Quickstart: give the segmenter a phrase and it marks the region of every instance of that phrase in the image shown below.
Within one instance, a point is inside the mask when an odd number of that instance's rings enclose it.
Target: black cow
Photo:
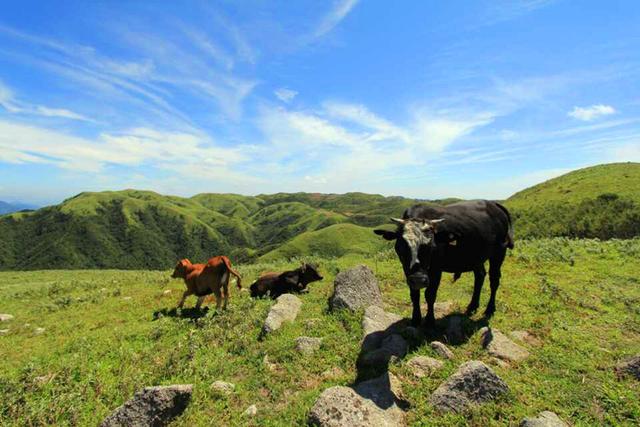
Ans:
[[[300,267],[294,270],[277,273],[273,272],[263,273],[250,287],[250,292],[252,297],[261,297],[269,293],[270,297],[274,299],[285,293],[300,293],[304,291],[309,283],[324,279],[318,272],[316,267],[310,264],[304,263]]]
[[[416,205],[407,209],[401,219],[391,218],[397,225],[397,231],[373,230],[387,240],[395,240],[395,250],[401,262],[410,291],[413,308],[412,322],[415,326],[421,323],[420,298],[420,288],[426,288],[425,297],[428,307],[426,318],[427,327],[435,323],[434,306],[442,272],[451,272],[457,279],[461,272],[473,271],[475,277],[473,297],[467,308],[467,315],[477,311],[481,291],[486,273],[484,262],[489,259],[489,271],[491,295],[484,315],[491,316],[495,310],[495,299],[501,274],[500,270],[508,248],[513,248],[513,229],[510,215],[506,208],[497,202],[482,200],[461,202],[445,206]]]

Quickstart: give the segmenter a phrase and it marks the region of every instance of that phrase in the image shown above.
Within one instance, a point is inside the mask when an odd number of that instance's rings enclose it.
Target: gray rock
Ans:
[[[314,352],[320,349],[322,342],[322,338],[308,337],[304,336],[296,338],[296,345],[295,347],[297,351],[302,353],[309,354]]]
[[[301,300],[296,296],[289,294],[284,294],[277,298],[276,303],[271,307],[262,329],[263,333],[270,333],[280,328],[284,322],[288,321],[291,322],[297,317],[302,304]]]
[[[163,291],[163,295],[168,295],[172,293],[172,290],[170,289],[166,289],[168,290]]]
[[[436,389],[429,399],[430,403],[438,410],[444,412],[463,412],[473,405],[480,404],[490,401],[509,391],[507,384],[500,378],[486,365],[482,362],[478,361],[471,361],[465,363],[459,367],[458,371]]]
[[[434,303],[434,315],[436,319],[441,319],[448,315],[452,313],[456,310],[457,306],[454,302],[450,301],[445,301],[439,302]],[[422,303],[421,308],[422,312],[425,313],[427,312],[427,305]]]
[[[380,377],[360,383],[354,388],[339,386],[329,388],[320,395],[309,413],[308,420],[309,425],[327,427],[367,427],[371,426],[392,427],[400,427],[405,425],[403,412],[398,405],[400,393],[399,382],[392,374],[386,373]]]
[[[15,317],[14,316],[10,314],[9,314],[4,313],[0,314],[0,322],[3,322],[11,320]]]
[[[167,386],[148,387],[136,393],[134,397],[118,408],[100,424],[103,427],[128,426],[165,426],[172,420],[184,412],[190,401],[193,387],[192,385],[173,385]]]
[[[521,422],[520,427],[568,427],[568,425],[558,417],[555,413],[548,411],[543,411],[537,417],[533,418],[526,418]]]
[[[258,411],[257,406],[254,404],[253,404],[246,409],[243,414],[246,417],[254,417],[257,415]]]
[[[509,336],[513,339],[520,341],[520,342],[534,346],[538,346],[542,343],[538,338],[531,334],[527,331],[521,330],[517,330],[509,333]]]
[[[334,281],[334,290],[333,294],[329,299],[329,306],[331,310],[342,309],[348,309],[354,311],[372,305],[382,305],[381,293],[376,279],[372,271],[367,267],[362,264],[351,269],[338,273]]]
[[[422,356],[415,356],[407,362],[407,366],[416,377],[420,378],[428,376],[432,373],[440,369],[444,366],[444,362],[430,357]]]
[[[444,344],[438,341],[434,341],[430,343],[431,348],[440,356],[447,359],[453,359],[454,355],[452,351]]]
[[[616,365],[615,370],[618,376],[623,376],[628,375],[633,377],[636,379],[640,380],[640,355],[636,356],[621,362]]]
[[[35,328],[34,331],[35,335],[40,335],[44,333],[45,332],[45,328],[39,327]]]
[[[510,362],[518,362],[525,359],[529,356],[529,352],[525,349],[512,341],[498,330],[485,327],[478,332],[481,334],[482,346],[487,350],[489,354],[497,358]]]
[[[453,343],[455,344],[463,342],[465,338],[465,335],[463,329],[463,317],[455,315],[448,318],[447,328],[445,334],[449,343]]]
[[[228,395],[233,393],[235,389],[235,385],[232,383],[227,382],[218,380],[218,381],[213,382],[211,385],[211,389],[221,394]]]
[[[399,332],[400,328],[400,323],[402,317],[393,313],[385,312],[380,306],[369,306],[365,311],[362,322],[362,326],[364,331],[364,339],[362,345],[362,351],[368,351],[373,350],[381,346],[382,340],[391,334]]]

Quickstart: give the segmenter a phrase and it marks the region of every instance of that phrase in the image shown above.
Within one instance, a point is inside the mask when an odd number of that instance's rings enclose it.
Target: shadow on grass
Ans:
[[[197,320],[207,315],[209,311],[209,307],[205,307],[197,309],[195,307],[178,309],[177,310],[175,307],[170,309],[166,308],[160,310],[156,310],[153,314],[153,321],[157,320],[163,317],[168,317]]]
[[[457,311],[448,314],[438,319],[433,327],[427,327],[423,324],[420,328],[411,327],[410,319],[405,318],[392,324],[384,330],[372,332],[364,337],[356,363],[357,374],[354,384],[372,378],[377,377],[386,373],[390,363],[397,363],[422,345],[435,341],[439,341],[455,348],[468,342],[479,329],[489,325],[490,317],[485,316],[477,319],[472,318],[461,312]]]

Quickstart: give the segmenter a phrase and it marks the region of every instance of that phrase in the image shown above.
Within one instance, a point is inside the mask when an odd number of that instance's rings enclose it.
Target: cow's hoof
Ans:
[[[478,305],[472,305],[470,304],[466,309],[466,315],[470,315],[469,316],[473,314],[477,311],[478,307]]]
[[[489,318],[493,316],[495,312],[495,307],[487,307],[484,313],[484,317]]]

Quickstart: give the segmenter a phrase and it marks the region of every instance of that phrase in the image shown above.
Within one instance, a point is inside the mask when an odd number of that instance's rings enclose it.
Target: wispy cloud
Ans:
[[[285,88],[279,88],[274,91],[275,96],[282,101],[286,103],[290,102],[298,95],[297,91]]]
[[[614,114],[616,111],[612,106],[601,104],[597,104],[589,107],[574,107],[573,110],[567,113],[569,116],[582,121],[590,121],[596,119],[600,117]]]
[[[53,108],[40,105],[33,105],[17,99],[13,93],[13,91],[0,81],[0,106],[10,113],[19,114],[38,115],[40,116],[53,117],[84,121],[89,121],[93,122],[94,120],[64,108]]]
[[[314,33],[314,37],[321,37],[332,31],[351,11],[355,7],[359,0],[335,0],[332,9],[321,19]]]

